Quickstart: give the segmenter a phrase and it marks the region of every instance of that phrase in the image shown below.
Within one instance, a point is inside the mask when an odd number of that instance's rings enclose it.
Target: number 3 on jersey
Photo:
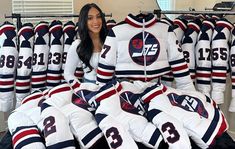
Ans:
[[[161,130],[162,128],[162,132],[166,132],[166,130],[169,134],[169,137],[166,138],[168,142],[173,144],[174,143],[178,141],[180,137],[180,136],[178,132],[175,128],[173,124],[170,122],[165,122],[167,123],[163,124]]]
[[[107,138],[111,137],[112,141],[110,144],[110,146],[114,149],[115,149],[122,145],[123,140],[122,139],[120,135],[119,136],[119,132],[117,128],[116,127],[112,127],[108,129],[107,129],[105,134],[106,138]]]

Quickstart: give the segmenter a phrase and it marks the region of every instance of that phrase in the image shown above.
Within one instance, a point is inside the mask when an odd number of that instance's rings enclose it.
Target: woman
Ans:
[[[83,6],[80,12],[79,17],[78,34],[80,39],[75,40],[72,44],[68,52],[67,59],[66,59],[64,75],[66,81],[73,86],[78,83],[80,83],[76,76],[74,74],[78,65],[82,66],[84,74],[83,78],[83,82],[91,82],[95,83],[96,81],[96,70],[101,49],[106,37],[107,31],[106,23],[103,12],[102,11],[96,4],[92,3]]]

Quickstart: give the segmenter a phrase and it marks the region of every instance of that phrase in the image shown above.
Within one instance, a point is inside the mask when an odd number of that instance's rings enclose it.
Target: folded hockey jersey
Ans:
[[[44,149],[46,148],[44,144],[44,138],[42,138],[41,133],[42,130],[40,128],[41,123],[40,114],[40,103],[46,99],[47,97],[48,90],[46,89],[42,89],[34,92],[26,97],[22,100],[21,106],[14,110],[12,114],[8,117],[8,128],[10,132],[12,135],[12,140],[13,148],[16,149],[29,149],[33,148]]]
[[[123,92],[122,91],[122,85],[116,81],[112,81],[101,87],[97,92],[95,96],[96,96],[96,102],[99,102],[100,104],[97,108],[96,112],[96,116],[99,115],[107,115],[112,117],[124,127],[130,134],[135,141],[140,142],[147,146],[151,148],[157,148],[164,137],[165,142],[172,144],[171,142],[168,142],[167,137],[169,137],[169,133],[168,136],[163,134],[161,130],[156,126],[149,122],[148,122],[146,118],[139,114],[137,109],[132,105],[125,102],[124,103],[120,102],[121,100],[119,93]],[[189,139],[187,135],[185,132],[186,136],[184,139],[182,138],[183,141],[185,138],[184,146],[186,148],[190,148],[190,144]],[[106,127],[101,125],[100,120],[98,122],[100,127],[104,132],[105,135],[107,133],[104,131]],[[176,142],[176,144],[171,146],[177,147],[175,148],[179,147]],[[105,121],[105,116],[103,118]],[[182,132],[184,131],[183,129]],[[121,136],[124,137],[126,136]]]
[[[172,71],[178,88],[183,88],[191,90],[195,90],[191,79],[189,75],[189,70],[184,58],[180,44],[176,37],[176,36],[171,27],[165,23],[156,20],[155,16],[151,13],[143,18],[139,18],[130,14],[126,18],[124,22],[119,24],[112,28],[106,38],[101,54],[99,61],[97,72],[97,82],[101,84],[105,83],[111,80],[114,74],[118,78],[125,78],[133,80],[151,81],[159,77]],[[122,33],[128,31],[128,34],[124,34]]]
[[[64,148],[69,147],[67,148],[75,149],[75,145],[73,135],[71,131],[70,132],[70,127],[67,119],[62,112],[54,107],[47,105],[44,103],[53,93],[47,89],[41,88],[40,90],[36,90],[31,94],[22,100],[22,105],[13,112],[10,116],[8,120],[9,130],[14,133],[18,135],[16,137],[20,145],[24,145],[25,148],[30,147],[36,143],[40,143],[39,137],[38,139],[33,137],[36,135],[31,135],[26,133],[29,129],[33,129],[30,127],[37,127],[39,135],[43,137],[43,145],[45,141],[46,148]],[[21,115],[24,119],[17,121]],[[66,87],[64,90],[62,89],[59,91],[66,91]],[[27,130],[24,130],[26,126]],[[43,110],[41,113],[41,108]],[[21,129],[22,126],[23,132]],[[29,141],[28,143],[27,145],[27,141]],[[67,89],[70,90],[70,88]]]
[[[179,90],[168,87],[161,84],[153,84],[141,82],[140,81],[133,83],[144,91],[142,98],[143,102],[149,105],[148,112],[148,117],[151,121],[158,120],[154,118],[163,112],[173,117],[183,123],[184,128],[189,136],[199,147],[203,148],[207,148],[214,143],[215,139],[220,136],[228,129],[228,125],[226,120],[222,112],[213,100],[199,92],[193,91]]]
[[[5,22],[0,28],[0,38],[4,40],[3,41],[2,46],[0,50],[0,111],[6,112],[12,109],[13,107],[13,101],[15,96],[14,87],[14,83],[15,73],[18,56],[18,51],[16,45],[16,29],[14,25],[8,22]]]
[[[33,25],[30,23],[25,23],[18,32],[19,40],[19,54],[17,66],[16,79],[16,106],[17,108],[20,104],[22,99],[28,95],[30,94],[31,84],[32,63],[33,51],[33,44],[34,36]]]
[[[154,118],[150,120],[152,123],[156,125],[165,141],[168,144],[169,148],[191,148],[190,142],[188,136],[188,135],[183,127],[183,124],[175,118],[162,111],[158,110],[159,111],[156,110],[151,112],[152,115],[154,115]],[[140,99],[143,97],[143,91],[141,87],[137,87],[132,83],[126,81],[122,81],[124,82],[121,82],[122,88],[122,92],[121,90],[120,95],[124,98],[129,99],[127,100],[134,102],[133,106],[134,105],[140,109],[143,109],[140,107],[144,107],[144,110],[148,111],[148,105],[143,103],[144,102]],[[167,130],[166,127],[170,128]],[[170,129],[173,128],[172,131]]]
[[[81,148],[89,148],[93,146],[103,135],[102,131],[99,128],[96,122],[92,112],[92,108],[80,97],[72,94],[73,92],[68,84],[64,83],[49,90],[49,98],[43,102],[42,109],[42,113],[41,115],[43,118],[45,120],[53,116],[55,119],[53,127],[56,127],[57,132],[50,134],[49,138],[50,142],[58,142],[53,138],[61,138],[61,135],[67,135],[67,128],[71,130],[73,134],[78,141]],[[67,144],[67,143],[71,144],[71,138],[67,137],[68,138],[62,138],[66,140],[60,140],[62,146]],[[62,113],[66,121],[62,121],[64,125],[61,125],[61,121],[60,119]],[[60,112],[61,114],[56,114]]]
[[[34,30],[35,34],[34,45],[33,57],[32,76],[32,81],[31,79],[32,87],[32,91],[33,91],[46,86],[46,79],[47,69],[49,50],[49,31],[48,22],[45,22],[41,21],[35,26]]]

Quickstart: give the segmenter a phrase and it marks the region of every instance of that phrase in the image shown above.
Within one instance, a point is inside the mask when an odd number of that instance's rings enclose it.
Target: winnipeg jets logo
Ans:
[[[208,118],[208,113],[206,109],[200,99],[198,99],[198,98],[187,95],[178,95],[174,93],[171,93],[167,95],[170,101],[170,102],[173,106],[177,106],[185,110],[193,112],[197,112],[200,116],[207,118]]]
[[[129,52],[130,56],[134,62],[135,62],[140,65],[144,65],[144,58],[146,61],[146,65],[150,65],[154,62],[155,62],[158,57],[160,50],[160,46],[159,41],[150,33],[146,32],[145,31],[143,35],[142,32],[136,35],[130,40],[129,45]]]

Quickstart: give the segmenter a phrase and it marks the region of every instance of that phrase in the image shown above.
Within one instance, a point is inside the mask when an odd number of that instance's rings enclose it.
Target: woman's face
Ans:
[[[88,29],[90,33],[99,34],[100,30],[101,32],[102,24],[102,20],[100,12],[97,9],[93,7],[89,10],[88,14],[88,18],[87,23]]]

